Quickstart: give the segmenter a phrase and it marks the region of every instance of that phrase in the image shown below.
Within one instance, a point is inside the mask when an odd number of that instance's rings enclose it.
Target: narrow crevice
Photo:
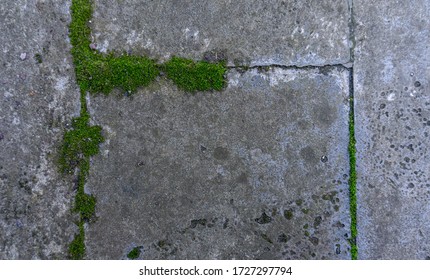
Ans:
[[[354,54],[356,44],[355,37],[355,28],[356,24],[354,14],[354,9],[353,0],[347,0],[348,2],[349,16],[349,20],[348,24],[349,28],[349,32],[350,50],[350,63],[352,64],[354,63],[355,53]]]
[[[256,65],[250,66],[244,65],[226,66],[227,69],[232,70],[230,69],[249,70],[255,69],[262,70],[266,70],[272,68],[276,68],[290,70],[310,70],[317,69],[319,70],[324,69],[337,68],[350,70],[353,66],[349,63],[345,64],[336,64],[314,65],[306,65],[302,66],[292,65],[272,64],[266,65]]]

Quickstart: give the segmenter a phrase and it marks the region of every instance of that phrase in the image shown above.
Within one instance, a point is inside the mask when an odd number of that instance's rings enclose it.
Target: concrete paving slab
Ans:
[[[151,1],[129,0],[95,0],[95,10],[92,26],[94,41],[100,51],[115,50],[129,51],[140,54],[144,53],[164,61],[173,55],[196,59],[205,59],[228,58],[229,65],[268,65],[272,64],[287,65],[320,65],[348,63],[350,59],[349,29],[348,24],[349,20],[348,1],[343,0],[323,1],[287,1],[275,0],[265,1],[195,0],[177,1],[171,0]]]
[[[91,96],[89,107],[94,124],[102,125],[106,139],[101,148],[101,153],[94,157],[86,189],[98,198],[96,209],[97,220],[87,226],[86,243],[88,259],[123,259],[135,247],[143,246],[140,258],[147,259],[350,259],[349,233],[348,152],[349,71],[344,68],[329,67],[321,69],[253,69],[243,72],[232,70],[228,73],[228,86],[224,91],[189,94],[180,91],[170,82],[162,79],[131,97],[105,96]]]
[[[68,244],[72,239],[76,230],[70,210],[73,192],[73,182],[58,173],[55,163],[56,151],[61,142],[64,129],[72,116],[79,112],[79,93],[73,77],[73,65],[69,54],[68,31],[70,1],[33,1],[18,0],[0,2],[0,178],[0,259],[45,259],[66,258]]]
[[[374,1],[355,1],[356,37],[354,76],[356,134],[357,139],[358,203],[358,251],[360,259],[430,259],[430,152],[429,148],[430,118],[430,2],[425,0],[416,0],[405,2],[378,2],[377,7]]]

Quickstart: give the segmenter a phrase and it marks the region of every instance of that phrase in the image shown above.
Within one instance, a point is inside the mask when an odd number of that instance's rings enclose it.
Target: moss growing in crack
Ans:
[[[349,103],[350,107],[349,116],[349,138],[348,151],[350,164],[349,181],[348,180],[349,186],[350,210],[351,223],[350,226],[351,238],[350,236],[351,255],[351,259],[355,260],[358,259],[358,248],[356,240],[358,232],[357,231],[357,184],[356,161],[356,146],[355,131],[354,108],[354,80],[353,69],[351,69],[349,73],[350,91],[350,96]]]
[[[182,89],[189,92],[213,90],[221,90],[225,84],[225,77],[224,77],[226,70],[225,62],[213,63],[209,63],[204,61],[198,62],[183,58],[173,57],[173,58],[160,67],[166,74],[168,78],[172,79],[177,86]]]
[[[146,86],[158,76],[158,69],[154,61],[145,57],[140,57],[124,54],[120,56],[116,56],[112,53],[105,55],[94,52],[89,59],[86,60],[84,65],[80,68],[78,74],[82,89],[87,90],[92,93],[102,93],[107,94],[111,92],[115,87],[129,92],[135,92],[139,86]]]
[[[79,228],[79,232],[75,237],[73,241],[69,244],[69,258],[75,260],[79,260],[84,258],[86,249],[84,243],[85,239],[84,228],[84,224],[82,221],[78,224]]]
[[[93,8],[90,0],[74,0],[71,7],[72,15],[72,21],[69,27],[72,47],[72,54],[75,66],[75,71],[77,80],[82,90],[94,93],[110,93],[115,87],[126,91],[133,92],[140,86],[146,86],[158,76],[159,72],[155,61],[148,58],[124,54],[116,56],[112,53],[105,55],[98,52],[90,48],[91,42],[90,38],[91,32],[88,23],[92,16]]]
[[[89,126],[89,114],[84,112],[81,116],[72,120],[72,130],[66,132],[63,138],[63,144],[61,149],[59,162],[61,171],[67,173],[72,173],[82,162],[87,160],[91,156],[96,155],[99,151],[99,144],[104,140],[101,134],[101,126]]]
[[[354,129],[354,117],[351,113],[349,121],[349,130],[350,136],[348,148],[350,163],[349,191],[350,195],[350,205],[351,227],[350,226],[351,233],[351,237],[350,241],[351,249],[351,258],[355,260],[358,258],[358,250],[356,242],[357,234],[357,208],[356,185],[357,181],[356,166],[356,143]]]
[[[143,247],[136,247],[134,248],[127,254],[127,258],[133,260],[137,259],[138,258],[139,258],[141,252],[141,248]]]
[[[75,204],[73,210],[80,214],[80,221],[87,222],[91,220],[95,213],[96,199],[93,195],[86,194],[84,191],[84,187],[89,171],[89,160],[85,158],[81,163],[79,167],[78,184],[78,188],[77,193],[75,197]]]
[[[116,57],[113,53],[105,55],[91,48],[91,31],[88,24],[91,19],[93,11],[91,0],[74,0],[71,7],[72,21],[69,28],[72,47],[72,54],[75,66],[75,70],[77,81],[83,91],[88,91],[92,93],[110,93],[115,87],[130,92],[134,92],[138,87],[146,86],[159,75],[159,67],[165,72],[168,78],[172,79],[177,86],[183,90],[193,92],[197,91],[220,90],[224,87],[226,67],[225,62],[211,63],[203,61],[197,62],[187,59],[174,57],[165,64],[158,66],[155,61],[146,57],[141,57],[124,54]]]

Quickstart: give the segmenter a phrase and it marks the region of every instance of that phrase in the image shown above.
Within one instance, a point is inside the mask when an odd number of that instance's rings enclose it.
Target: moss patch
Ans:
[[[95,196],[84,193],[84,187],[89,171],[89,158],[99,152],[99,144],[104,140],[101,134],[101,127],[89,125],[89,116],[86,112],[86,107],[83,107],[82,116],[73,120],[73,129],[65,133],[60,154],[60,168],[62,172],[71,173],[75,168],[79,168],[78,176],[77,191],[73,211],[80,213],[79,228],[79,232],[69,246],[69,257],[72,259],[83,259],[85,255],[85,235],[83,227],[84,223],[90,221],[94,215],[96,202]]]
[[[293,210],[291,209],[287,210],[284,211],[284,216],[287,220],[291,220],[293,217]]]
[[[96,155],[99,151],[99,144],[104,140],[101,134],[101,126],[89,126],[89,115],[85,111],[81,116],[72,120],[72,130],[66,132],[63,138],[63,144],[60,153],[60,166],[61,172],[70,173],[74,171],[76,167],[80,166],[82,162],[87,160],[91,156]]]
[[[134,248],[127,254],[127,258],[132,260],[140,258],[139,257],[141,252],[141,248],[143,247],[136,247]]]
[[[196,91],[221,90],[225,83],[225,76],[226,68],[224,62],[212,63],[203,61],[197,62],[187,59],[175,57],[159,67],[154,60],[148,58],[125,54],[117,56],[112,53],[106,55],[100,53],[92,48],[91,35],[91,31],[88,23],[92,18],[93,8],[90,0],[74,0],[71,7],[72,17],[72,21],[70,25],[70,35],[72,47],[72,54],[75,66],[75,70],[77,81],[82,90],[94,93],[110,93],[115,87],[130,92],[134,92],[138,87],[146,86],[159,75],[159,68],[166,72],[167,77],[171,79],[176,83],[178,87],[186,91]]]
[[[84,224],[85,223],[81,222],[78,224],[79,228],[79,233],[75,236],[74,240],[70,243],[69,248],[69,258],[75,260],[83,259],[85,255],[86,248],[85,247],[84,240],[85,242]]]
[[[356,144],[355,133],[354,110],[353,85],[353,73],[350,69],[350,103],[349,126],[349,141],[348,150],[350,163],[349,184],[350,207],[351,225],[350,227],[351,235],[350,243],[351,247],[351,258],[355,261],[358,257],[358,248],[356,243],[357,233],[357,196],[356,192],[357,188],[356,160]]]
[[[145,57],[141,57],[124,54],[116,56],[112,53],[106,55],[102,54],[91,48],[91,42],[90,37],[91,31],[88,24],[92,16],[93,8],[89,0],[74,0],[71,7],[72,15],[72,21],[70,25],[70,35],[72,47],[72,54],[75,66],[75,70],[77,81],[83,91],[88,91],[94,93],[110,93],[115,87],[126,91],[133,92],[140,86],[147,86],[150,82],[156,78],[159,73],[155,61]]]
[[[172,79],[179,88],[189,92],[213,90],[220,90],[224,87],[225,81],[224,75],[226,71],[225,62],[213,63],[209,63],[204,61],[198,62],[182,58],[174,57],[162,66],[161,67],[166,74],[168,78]]]

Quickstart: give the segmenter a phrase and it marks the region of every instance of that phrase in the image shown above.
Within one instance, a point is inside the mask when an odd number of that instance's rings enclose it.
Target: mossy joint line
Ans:
[[[100,93],[109,94],[115,87],[132,94],[140,87],[147,86],[163,72],[182,90],[190,92],[214,90],[222,90],[225,85],[226,62],[211,63],[203,61],[197,62],[184,58],[174,57],[166,63],[159,65],[154,59],[127,54],[115,55],[112,51],[108,54],[103,54],[91,48],[91,30],[89,24],[93,14],[93,5],[92,0],[72,0],[71,9],[71,22],[69,28],[69,35],[72,47],[71,52],[75,68],[75,74],[80,90],[80,99],[81,105],[80,116],[72,120],[72,130],[67,131],[63,138],[63,144],[60,151],[59,165],[61,172],[71,174],[78,168],[78,183],[73,210],[81,215],[78,222],[79,232],[69,246],[69,258],[74,259],[83,259],[85,255],[85,237],[84,224],[92,220],[95,212],[96,198],[92,195],[85,193],[84,186],[89,173],[90,157],[99,153],[99,144],[104,141],[101,127],[89,125],[90,117],[87,108],[86,93]],[[41,56],[35,58],[42,63]]]
[[[348,180],[349,186],[350,210],[351,223],[350,227],[351,235],[350,239],[351,251],[351,259],[356,260],[358,259],[358,249],[356,240],[357,238],[357,185],[356,162],[356,146],[355,131],[354,108],[353,68],[350,71],[349,83],[350,81],[350,99],[349,106],[350,104],[349,121],[349,138],[348,151],[350,164],[349,181]]]

